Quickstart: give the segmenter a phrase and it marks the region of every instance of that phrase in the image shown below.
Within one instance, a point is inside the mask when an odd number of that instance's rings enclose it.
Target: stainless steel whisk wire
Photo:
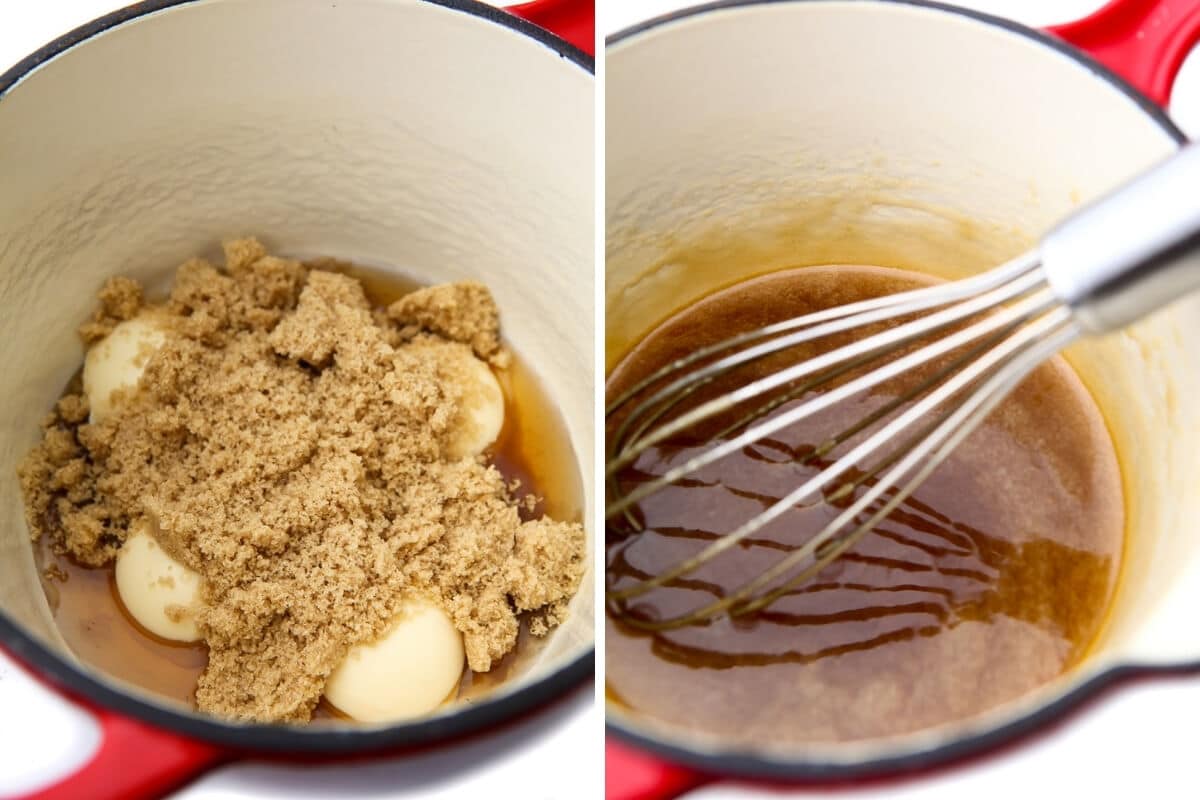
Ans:
[[[1200,284],[1200,201],[1178,194],[1186,185],[1200,186],[1200,148],[1191,148],[1063,223],[1044,239],[1040,248],[974,277],[823,310],[737,335],[666,365],[622,392],[606,409],[607,419],[628,409],[610,436],[606,476],[610,497],[605,518],[623,517],[633,536],[643,531],[634,511],[645,498],[750,445],[867,390],[945,357],[953,361],[912,390],[818,446],[805,460],[824,455],[880,422],[884,424],[806,481],[745,522],[659,574],[607,593],[608,609],[630,626],[655,631],[705,622],[723,613],[734,617],[760,610],[811,578],[853,546],[905,501],[978,425],[1039,365],[1083,335],[1120,328]],[[813,498],[921,422],[928,423],[862,476],[835,489],[833,497],[846,497],[868,482],[870,486],[815,535],[732,592],[687,613],[655,620],[630,612],[627,602],[696,571],[806,500]],[[717,434],[709,448],[626,492],[620,474],[651,448],[760,396],[783,389],[783,394],[759,406]],[[670,413],[705,386],[745,364],[819,339],[897,320],[898,325],[773,372],[671,417]],[[1114,216],[1131,221],[1134,227],[1100,258],[1092,240],[1107,235]],[[900,353],[893,359],[769,417],[775,410],[873,362]],[[1173,213],[1147,213],[1146,199],[1183,202]],[[909,353],[903,348],[944,333]],[[888,420],[909,399],[914,403]]]

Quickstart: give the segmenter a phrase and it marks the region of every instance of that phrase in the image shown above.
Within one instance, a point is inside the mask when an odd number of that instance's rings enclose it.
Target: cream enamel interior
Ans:
[[[218,257],[221,238],[256,233],[271,249],[298,256],[333,255],[432,282],[477,278],[492,288],[502,311],[505,337],[535,370],[566,421],[587,495],[586,520],[592,519],[593,429],[594,96],[592,75],[539,42],[471,14],[416,0],[321,2],[317,0],[224,0],[188,3],[138,18],[94,37],[37,68],[0,99],[0,340],[5,341],[7,399],[0,407],[0,611],[67,658],[71,656],[54,627],[35,573],[14,469],[38,435],[38,423],[83,359],[75,327],[90,312],[97,287],[114,273],[160,283],[179,262],[201,251]],[[587,652],[594,640],[593,580],[590,568],[565,624],[494,696],[514,692]]]
[[[1178,145],[1135,101],[1076,60],[1020,33],[946,10],[891,3],[819,1],[725,7],[686,17],[619,39],[606,50],[607,356],[609,366],[665,315],[718,288],[755,274],[803,264],[864,263],[924,270],[950,279],[983,269],[1018,253],[1070,211],[1169,154]],[[1200,474],[1200,412],[1193,401],[1200,389],[1200,301],[1188,299],[1120,334],[1078,344],[1067,354],[1104,410],[1121,458],[1128,508],[1128,541],[1121,584],[1107,628],[1083,665],[1051,686],[987,715],[901,739],[773,753],[761,756],[843,763],[922,750],[1014,720],[1112,664],[1200,662],[1200,632],[1190,619],[1200,600],[1200,496],[1193,488]],[[609,707],[610,720],[700,752],[721,752],[722,742],[662,727]]]

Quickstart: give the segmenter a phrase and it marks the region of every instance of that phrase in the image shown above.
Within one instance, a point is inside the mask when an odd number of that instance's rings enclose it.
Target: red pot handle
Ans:
[[[13,665],[69,702],[73,702],[94,718],[100,729],[100,745],[82,766],[56,783],[24,796],[23,800],[155,800],[230,757],[228,753],[208,744],[185,738],[173,733],[118,715],[79,696],[69,686],[51,680],[34,669],[15,651],[6,647],[0,649]]]
[[[694,789],[709,783],[712,779],[686,768],[661,761],[654,757],[620,744],[609,737],[606,742],[605,767],[605,800],[673,800]]]
[[[575,46],[589,55],[594,56],[595,44],[595,3],[591,0],[533,0],[533,1],[507,7],[506,10],[548,30]]]
[[[91,800],[156,800],[189,781],[226,758],[226,754],[211,745],[184,738],[101,709],[90,709],[102,729],[102,739],[99,748],[81,768],[58,783],[28,796],[25,800],[77,800],[82,797]]]
[[[1200,38],[1200,0],[1113,0],[1093,14],[1079,21],[1049,28],[1049,32],[1086,51],[1127,80],[1156,103],[1165,106],[1168,102],[1175,79],[1187,55]]]

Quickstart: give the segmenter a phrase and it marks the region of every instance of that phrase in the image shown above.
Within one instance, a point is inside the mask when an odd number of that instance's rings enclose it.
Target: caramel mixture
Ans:
[[[433,287],[408,294],[385,309],[371,308],[357,279],[268,255],[254,239],[228,243],[224,270],[197,258],[179,267],[168,301],[157,311],[170,335],[149,358],[138,386],[111,416],[89,425],[87,398],[66,394],[44,422],[44,437],[19,469],[32,536],[50,538],[53,549],[91,567],[110,564],[131,527],[149,520],[163,549],[204,578],[197,621],[210,653],[195,694],[200,710],[246,721],[309,720],[327,678],[351,646],[380,636],[405,598],[419,597],[443,607],[463,636],[469,669],[484,673],[516,646],[522,612],[533,635],[543,635],[562,620],[584,568],[584,533],[579,523],[522,517],[524,505],[486,457],[449,458],[447,450],[459,420],[463,381],[447,352],[466,348],[499,367],[510,357],[500,344],[497,309],[485,287],[468,283]],[[103,288],[97,313],[80,331],[92,343],[145,308],[139,285],[117,278]]]
[[[1069,366],[1059,358],[1033,373],[914,494],[841,558],[758,613],[649,635],[609,618],[606,637],[608,696],[638,713],[745,744],[775,745],[856,740],[905,733],[970,716],[1022,695],[1070,668],[1082,658],[1102,625],[1115,586],[1123,543],[1124,507],[1116,457],[1099,411]],[[811,464],[804,460],[835,432],[844,430],[923,376],[911,375],[759,441],[647,499],[638,508],[647,531],[635,536],[619,519],[609,523],[606,584],[616,590],[662,572],[762,511],[805,481],[856,440]],[[615,369],[607,386],[611,397],[661,365],[741,331],[840,304],[916,287],[925,281],[912,273],[868,267],[814,267],[774,273],[725,289],[678,313],[650,333]],[[676,615],[731,593],[817,533],[851,501],[814,499],[790,510],[737,547],[693,574],[631,601],[633,612],[653,619]],[[702,431],[666,442],[644,454],[621,478],[628,489],[712,446]],[[819,351],[816,347],[787,352],[706,388],[705,398]]]

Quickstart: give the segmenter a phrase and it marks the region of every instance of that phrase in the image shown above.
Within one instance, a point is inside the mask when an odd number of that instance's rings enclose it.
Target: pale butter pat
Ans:
[[[456,459],[480,454],[496,441],[503,426],[505,414],[504,396],[495,375],[486,363],[472,355],[470,350],[464,346],[447,350],[461,361],[463,374],[466,378],[461,405],[449,446],[449,457]]]
[[[201,578],[199,574],[175,560],[164,551],[145,526],[131,530],[116,558],[115,575],[119,596],[125,608],[141,626],[157,636],[175,641],[192,642],[201,639],[195,620],[195,612],[200,600]]]
[[[424,602],[408,603],[385,634],[374,642],[353,647],[329,678],[325,688],[325,698],[335,707],[356,720],[367,722],[392,722],[420,716],[431,712],[450,696],[458,684],[465,664],[465,653],[461,636],[443,610]]]
[[[150,314],[142,314],[132,319],[119,323],[110,334],[89,349],[85,358],[82,379],[84,392],[88,398],[90,409],[89,421],[93,423],[101,421],[115,411],[113,393],[122,389],[133,389],[137,384],[151,356],[166,341],[166,335],[160,323]]]

